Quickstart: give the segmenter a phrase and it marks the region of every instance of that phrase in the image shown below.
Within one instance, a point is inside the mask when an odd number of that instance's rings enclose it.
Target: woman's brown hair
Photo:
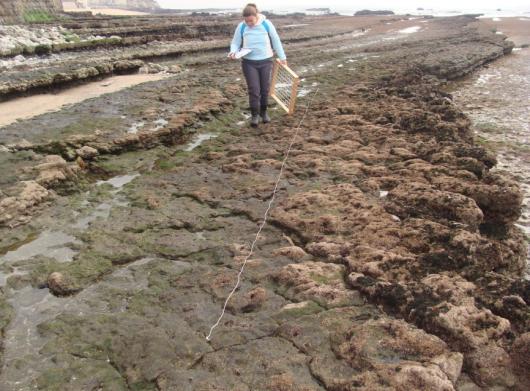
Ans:
[[[243,17],[253,16],[257,16],[258,12],[258,10],[256,4],[250,3],[248,3],[243,10]]]

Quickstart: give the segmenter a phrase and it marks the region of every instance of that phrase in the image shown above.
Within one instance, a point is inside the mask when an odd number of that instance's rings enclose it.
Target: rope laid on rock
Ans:
[[[226,299],[220,316],[215,324],[211,328],[206,340],[210,341],[213,331],[220,323],[225,313],[229,301],[239,286],[243,272],[247,262],[253,253],[256,244],[260,234],[266,223],[279,186],[282,176],[284,168],[290,154],[292,147],[299,132],[301,126],[308,112],[314,98],[317,94],[319,89],[317,88],[307,105],[304,113],[297,127],[294,135],[290,143],[282,163],[279,174],[277,178],[273,192],[267,208],[264,215],[263,220],[255,237],[251,245],[250,252],[246,257],[238,274],[236,284]]]

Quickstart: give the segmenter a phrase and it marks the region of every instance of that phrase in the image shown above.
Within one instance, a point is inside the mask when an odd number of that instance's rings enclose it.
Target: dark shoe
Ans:
[[[267,112],[268,111],[262,111],[261,114],[262,121],[263,123],[267,123],[271,122],[271,119]]]
[[[251,109],[251,118],[250,125],[255,128],[258,127],[260,118],[258,112],[260,112],[256,109]]]

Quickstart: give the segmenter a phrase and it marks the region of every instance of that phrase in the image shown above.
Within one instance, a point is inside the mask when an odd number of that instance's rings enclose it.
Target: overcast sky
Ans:
[[[402,0],[398,2],[387,0],[364,1],[330,0],[269,0],[265,1],[253,0],[260,9],[275,9],[287,8],[291,9],[295,8],[302,9],[314,7],[329,7],[333,9],[359,9],[363,8],[374,9],[416,9],[417,7],[449,10],[447,9],[462,10],[485,9],[526,9],[530,10],[530,0],[472,0],[464,2],[460,0]],[[172,0],[158,0],[159,4],[165,8],[241,8],[249,1],[219,0],[196,0],[192,1]]]

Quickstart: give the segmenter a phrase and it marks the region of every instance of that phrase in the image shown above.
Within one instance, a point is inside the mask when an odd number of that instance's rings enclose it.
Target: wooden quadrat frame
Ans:
[[[281,64],[280,60],[276,59],[273,68],[271,86],[269,95],[276,101],[278,105],[290,115],[294,113],[297,97],[298,87],[300,80],[299,76],[291,69],[286,65]]]

